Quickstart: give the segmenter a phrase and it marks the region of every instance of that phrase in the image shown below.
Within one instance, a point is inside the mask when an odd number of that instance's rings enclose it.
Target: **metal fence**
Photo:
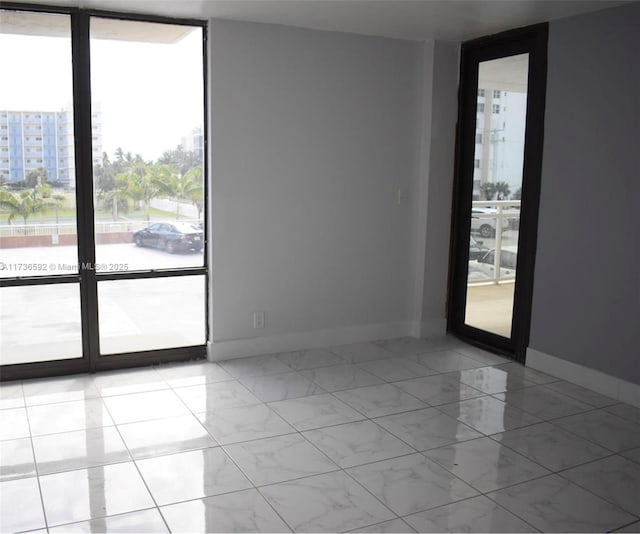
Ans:
[[[9,237],[40,236],[73,234],[77,233],[76,223],[36,223],[32,224],[0,224],[0,237]],[[145,221],[133,220],[129,221],[95,221],[95,234],[129,232],[135,232],[151,224]],[[183,223],[200,224],[200,220],[191,220],[181,219],[177,222]],[[151,223],[156,222],[160,221],[151,221]]]
[[[478,234],[485,239],[496,240],[492,245],[487,247],[486,253],[493,251],[494,255],[492,269],[477,271],[482,273],[482,277],[478,279],[468,278],[469,285],[490,283],[497,284],[502,282],[515,280],[515,265],[506,267],[503,258],[503,251],[505,246],[510,247],[509,254],[517,253],[517,248],[521,202],[517,200],[497,200],[493,201],[472,201],[471,230],[472,234]],[[469,274],[482,263],[476,261],[469,261]],[[514,241],[514,245],[505,245],[505,241]],[[507,240],[505,234],[508,230],[513,235],[509,235]]]

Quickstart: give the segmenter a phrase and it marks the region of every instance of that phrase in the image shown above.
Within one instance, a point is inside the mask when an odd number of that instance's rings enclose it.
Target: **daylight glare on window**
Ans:
[[[99,271],[118,271],[203,266],[203,214],[204,202],[203,163],[204,159],[202,29],[197,27],[95,18],[91,22],[91,66],[94,190],[95,197],[96,259]]]

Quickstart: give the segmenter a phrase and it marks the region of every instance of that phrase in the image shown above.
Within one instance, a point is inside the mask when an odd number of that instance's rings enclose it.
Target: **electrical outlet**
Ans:
[[[253,312],[253,328],[256,329],[263,329],[265,326],[265,312],[263,311],[257,311]]]

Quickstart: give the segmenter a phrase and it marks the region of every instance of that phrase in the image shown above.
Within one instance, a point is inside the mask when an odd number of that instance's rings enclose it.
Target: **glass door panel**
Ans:
[[[203,119],[204,115],[203,31],[201,27],[97,18],[91,18],[91,63],[96,260],[98,272],[140,271],[204,266],[204,173]]]
[[[92,17],[90,21],[95,239],[99,342],[100,354],[112,360],[117,356],[146,351],[202,346],[206,343],[206,307],[204,145],[204,88],[203,27]]]
[[[527,94],[529,54],[521,54],[478,63],[478,78],[472,202],[465,311],[465,324],[506,338],[511,338],[518,251],[520,208],[522,190],[527,102]]]
[[[0,365],[7,365],[76,358],[82,358],[82,340],[80,306],[80,297],[78,283],[62,284],[36,285],[0,288]]]
[[[205,344],[205,276],[178,276],[162,278],[133,280],[101,281],[98,285],[98,294],[100,306],[100,345],[102,354],[108,354],[201,345]]]
[[[453,228],[448,299],[448,330],[469,342],[510,356],[523,363],[525,359],[529,341],[541,179],[546,85],[548,25],[540,24],[464,42],[461,48],[459,106],[453,215]]]
[[[75,360],[83,357],[77,228],[71,20],[70,15],[1,10],[0,15],[0,71],[3,75],[0,93],[0,365],[3,371],[9,366],[60,360]]]
[[[69,15],[0,11],[0,72],[4,73],[0,95],[0,278],[60,276],[78,273],[76,217],[71,33]]]

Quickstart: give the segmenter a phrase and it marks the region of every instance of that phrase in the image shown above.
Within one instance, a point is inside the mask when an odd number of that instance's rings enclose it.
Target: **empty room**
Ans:
[[[55,0],[0,3],[0,533],[136,532],[640,532],[640,240],[636,206],[640,193],[640,1],[594,0]]]

